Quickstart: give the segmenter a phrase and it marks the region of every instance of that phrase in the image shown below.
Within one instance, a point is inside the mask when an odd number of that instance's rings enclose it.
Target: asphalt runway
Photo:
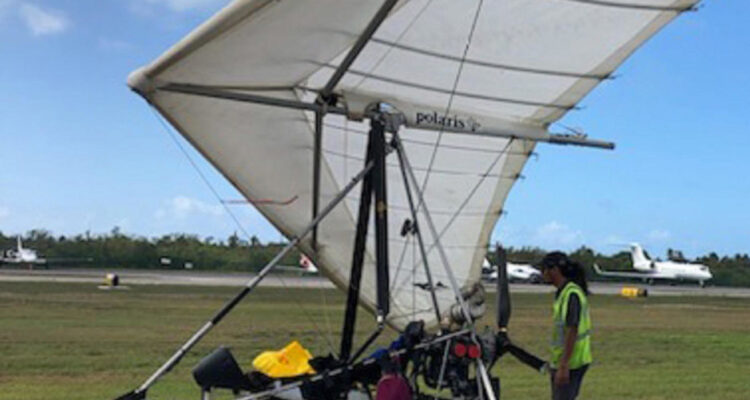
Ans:
[[[0,282],[64,282],[102,284],[107,273],[118,273],[121,285],[179,285],[240,287],[246,285],[256,274],[227,272],[223,273],[198,271],[148,270],[135,270],[65,269],[33,270],[0,268]],[[696,285],[647,285],[635,283],[614,283],[592,282],[590,290],[596,294],[618,294],[623,286],[635,286],[648,289],[649,296],[704,296],[750,298],[750,288],[709,287],[701,288]],[[294,288],[334,288],[333,284],[324,277],[298,274],[271,274],[259,285],[263,287]],[[511,291],[519,293],[550,293],[554,290],[550,285],[511,284]],[[484,283],[490,293],[496,286],[492,283]]]
[[[175,285],[198,286],[219,286],[240,287],[246,285],[256,274],[228,272],[224,273],[212,272],[175,270],[139,270],[117,269],[106,270],[100,269],[54,269],[44,270],[0,269],[0,282],[52,282],[95,283],[100,284],[104,283],[106,274],[111,273],[117,274],[121,285]],[[300,274],[288,273],[290,274],[269,274],[259,285],[265,287],[287,287],[300,288],[309,287],[316,288],[335,287],[332,283],[322,276],[304,276]]]

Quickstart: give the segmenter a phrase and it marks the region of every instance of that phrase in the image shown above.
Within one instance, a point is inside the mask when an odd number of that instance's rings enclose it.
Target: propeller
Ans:
[[[135,390],[133,391],[125,394],[121,396],[116,398],[115,400],[145,400],[146,398],[146,392],[144,391]]]
[[[508,328],[512,311],[507,272],[507,255],[505,249],[498,245],[497,250],[498,267],[497,292],[497,312],[496,319],[498,331],[496,339],[498,352],[497,357],[501,357],[504,353],[509,352],[521,362],[538,371],[544,371],[547,362],[537,357],[512,343],[508,335]]]
[[[507,332],[507,327],[508,327],[511,315],[511,301],[510,297],[507,273],[507,255],[505,249],[498,245],[497,250],[497,257],[498,263],[497,267],[498,277],[496,282],[497,286],[497,314],[496,318],[497,326],[499,332]]]

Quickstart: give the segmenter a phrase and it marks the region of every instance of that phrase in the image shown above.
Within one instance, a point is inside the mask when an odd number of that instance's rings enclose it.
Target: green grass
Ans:
[[[127,291],[102,292],[90,284],[0,283],[0,399],[16,400],[35,399],[111,399],[138,385],[238,289],[193,287],[136,286]],[[750,399],[750,308],[747,300],[710,298],[653,298],[632,300],[611,296],[591,297],[594,326],[593,350],[596,361],[585,381],[582,399]],[[344,296],[333,290],[307,289],[259,289],[192,351],[174,371],[152,389],[150,399],[197,399],[198,391],[189,371],[204,355],[220,344],[230,345],[242,366],[248,368],[254,355],[263,349],[278,348],[296,338],[317,355],[327,352],[326,336],[336,346],[341,322]],[[535,353],[546,355],[551,307],[550,295],[515,294],[511,337]],[[549,398],[548,379],[509,358],[503,358],[494,371],[502,377],[503,399]],[[368,314],[360,313],[360,343],[373,325]]]

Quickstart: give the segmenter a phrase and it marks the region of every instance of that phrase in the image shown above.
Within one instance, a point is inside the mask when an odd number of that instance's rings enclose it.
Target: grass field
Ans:
[[[42,399],[46,400],[111,399],[141,383],[158,366],[237,289],[197,287],[133,286],[129,291],[99,291],[91,284],[1,283],[0,288],[0,400]],[[596,362],[588,374],[581,399],[750,399],[750,309],[748,300],[711,298],[654,298],[631,300],[610,296],[591,296],[594,326],[593,350]],[[259,350],[279,347],[296,338],[316,354],[328,351],[327,339],[336,345],[344,297],[331,289],[259,289],[205,339],[172,373],[152,389],[149,399],[199,399],[199,392],[189,373],[198,360],[219,344],[228,344],[246,369]],[[511,337],[535,353],[546,355],[551,300],[550,295],[515,295]],[[495,371],[502,379],[503,399],[548,399],[548,379],[509,358],[501,361]],[[370,316],[362,312],[361,335],[369,334]]]

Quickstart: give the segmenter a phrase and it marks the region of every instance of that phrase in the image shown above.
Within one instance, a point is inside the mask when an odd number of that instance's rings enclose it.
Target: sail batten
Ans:
[[[388,47],[414,53],[445,60],[503,70],[507,70],[545,75],[552,75],[576,78],[582,78],[598,80],[603,80],[612,78],[609,74],[592,74],[564,71],[549,70],[537,67],[512,65],[506,64],[496,63],[479,59],[463,59],[460,57],[406,45],[377,38],[373,38],[371,42],[381,44]]]
[[[429,182],[420,189],[433,216],[438,238],[423,228],[422,232],[436,289],[429,287],[414,237],[397,235],[412,216],[397,159],[387,159],[391,278],[390,324],[401,328],[415,318],[436,325],[430,292],[432,288],[442,311],[456,303],[443,262],[435,249],[438,241],[443,245],[450,269],[463,290],[477,282],[492,230],[502,214],[504,202],[538,141],[547,133],[546,128],[574,108],[602,81],[607,79],[628,56],[681,12],[694,6],[698,0],[485,0],[477,16],[478,1],[432,0],[400,0],[332,90],[339,103],[325,106],[315,102],[384,2],[371,0],[235,0],[163,55],[131,76],[128,84],[142,95],[248,199],[296,199],[285,205],[257,204],[258,210],[287,237],[297,236],[312,218],[315,112],[326,112],[321,147],[320,204],[331,201],[363,166],[369,124],[353,118],[364,115],[367,104],[382,102],[403,113],[406,124],[398,133],[411,162],[418,182]],[[351,196],[334,209],[318,228],[316,249],[307,237],[300,245],[327,277],[343,290],[348,285],[356,223],[357,196]],[[360,303],[370,310],[376,309],[374,232],[367,234]]]

